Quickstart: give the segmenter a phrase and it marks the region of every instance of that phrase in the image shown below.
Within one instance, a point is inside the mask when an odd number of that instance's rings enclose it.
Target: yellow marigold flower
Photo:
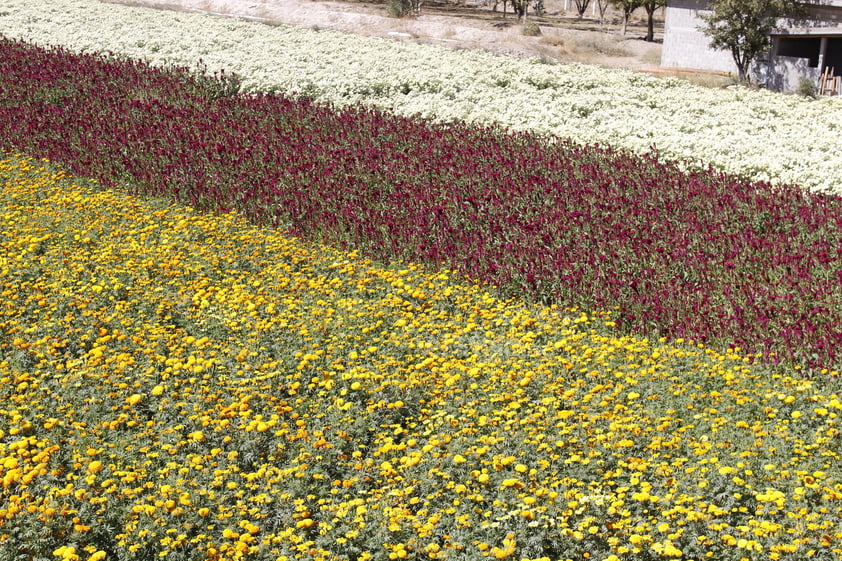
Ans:
[[[136,393],[126,398],[126,403],[130,405],[130,406],[134,406],[142,400],[143,396],[142,394],[138,394]]]
[[[66,561],[79,561],[80,558],[76,551],[76,548],[71,546],[63,546],[53,551],[53,555],[61,558]]]
[[[503,540],[503,547],[496,547],[492,548],[491,552],[494,558],[499,559],[503,559],[512,555],[516,548],[516,542],[511,534],[508,535],[512,537],[509,537]]]
[[[98,460],[94,460],[88,464],[88,471],[93,474],[99,473],[103,468],[103,466],[102,462]]]
[[[639,534],[632,534],[630,535],[629,540],[632,544],[637,545],[643,544],[646,538],[643,536]]]
[[[666,540],[665,542],[661,543],[656,543],[652,545],[652,548],[658,553],[663,556],[670,557],[682,557],[683,553],[680,549],[676,548],[670,540]]]
[[[515,462],[515,460],[516,460],[514,456],[507,456],[500,459],[500,464],[503,466],[507,466]]]
[[[105,559],[106,559],[107,554],[105,551],[99,550],[95,552],[90,556],[89,556],[87,561],[101,561]]]

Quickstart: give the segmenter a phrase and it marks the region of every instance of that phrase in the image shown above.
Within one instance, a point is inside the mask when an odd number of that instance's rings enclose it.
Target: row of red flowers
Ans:
[[[0,145],[40,155],[108,185],[127,185],[140,194],[171,196],[205,210],[224,212],[234,209],[259,222],[288,228],[298,236],[360,249],[380,260],[400,259],[447,266],[513,294],[590,309],[618,308],[620,325],[637,333],[687,338],[719,346],[733,346],[813,367],[838,367],[842,353],[842,199],[804,192],[796,187],[753,183],[709,169],[682,170],[679,165],[612,149],[490,127],[399,117],[361,106],[337,108],[303,98],[237,93],[236,77],[198,73],[186,68],[154,68],[142,62],[95,54],[80,54],[3,39],[0,43]]]

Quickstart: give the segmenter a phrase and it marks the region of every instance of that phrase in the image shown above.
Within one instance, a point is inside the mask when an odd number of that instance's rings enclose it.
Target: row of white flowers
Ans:
[[[420,114],[435,119],[495,122],[512,129],[525,129],[640,151],[656,148],[664,157],[708,163],[759,180],[800,184],[806,188],[842,194],[842,102],[837,99],[812,100],[744,88],[713,89],[697,87],[680,80],[576,64],[551,64],[538,59],[527,59],[299,27],[269,25],[237,19],[155,10],[87,0],[52,0],[48,2],[5,0],[0,5],[0,29],[4,35],[44,45],[60,45],[76,50],[107,51],[146,59],[152,63],[194,66],[200,58],[210,71],[235,72],[244,78],[245,89],[304,93],[337,104],[367,102],[405,115]]]

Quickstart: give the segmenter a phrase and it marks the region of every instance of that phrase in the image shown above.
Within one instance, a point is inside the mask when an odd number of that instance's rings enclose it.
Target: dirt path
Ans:
[[[576,20],[574,12],[564,12],[565,0],[545,0],[546,12],[543,17],[530,19],[540,25],[542,35],[535,37],[522,35],[521,28],[510,13],[505,19],[500,11],[493,12],[491,6],[482,4],[426,3],[420,17],[401,19],[388,17],[385,3],[347,2],[312,0],[103,0],[122,4],[207,13],[221,16],[242,17],[261,21],[305,26],[401,40],[438,44],[459,48],[484,49],[499,53],[520,56],[545,56],[567,62],[582,62],[618,68],[641,69],[657,67],[660,60],[661,43],[648,43],[641,40],[643,30],[641,22],[634,22],[626,37],[620,36],[618,24],[608,24],[603,32],[595,19]]]

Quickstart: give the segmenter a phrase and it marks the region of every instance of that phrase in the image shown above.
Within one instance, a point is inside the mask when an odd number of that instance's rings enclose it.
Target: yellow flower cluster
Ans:
[[[761,367],[735,353],[722,353],[687,342],[648,341],[615,334],[610,316],[499,300],[479,286],[408,264],[386,266],[248,225],[235,215],[207,216],[83,184],[38,162],[8,155],[0,164],[0,516],[0,558],[278,560],[495,559],[574,560],[697,559],[842,559],[842,473],[840,462],[842,399],[833,378],[812,382]]]

